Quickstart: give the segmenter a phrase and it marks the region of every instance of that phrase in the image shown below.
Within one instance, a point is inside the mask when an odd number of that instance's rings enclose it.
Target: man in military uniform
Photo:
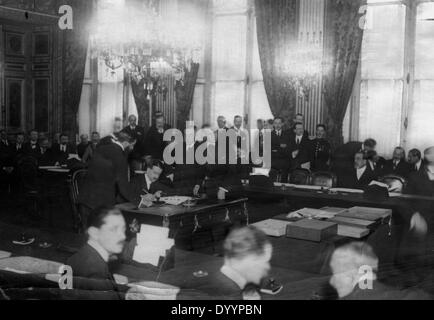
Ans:
[[[329,171],[330,167],[331,150],[331,146],[326,137],[326,128],[324,124],[319,124],[316,128],[316,138],[311,141],[311,163],[313,171]]]

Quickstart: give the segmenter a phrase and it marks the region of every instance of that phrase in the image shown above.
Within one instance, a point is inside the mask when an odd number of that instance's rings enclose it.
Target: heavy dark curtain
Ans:
[[[64,2],[72,7],[73,11],[73,29],[60,31],[64,33],[63,62],[63,103],[65,111],[63,121],[64,127],[73,133],[77,133],[78,128],[76,116],[78,112],[81,96],[87,55],[88,47],[90,23],[93,11],[93,1],[69,0]],[[69,113],[70,117],[67,116]]]
[[[325,122],[327,126],[329,138],[335,148],[343,143],[342,127],[348,104],[350,100],[357,71],[362,44],[363,32],[363,28],[361,28],[362,14],[359,13],[361,6],[366,5],[366,0],[327,0],[326,11],[326,16],[324,69],[324,90],[325,112]]]
[[[131,79],[131,87],[134,98],[136,104],[138,115],[138,124],[144,128],[148,128],[150,119],[149,120],[150,106],[150,102],[147,97],[149,91],[144,89],[145,80],[136,81],[135,79]]]
[[[296,0],[255,0],[256,17],[257,25],[257,34],[261,64],[265,88],[271,110],[275,117],[282,117],[287,125],[290,124],[296,113],[296,90],[288,86],[288,71],[284,69],[284,62],[287,58],[292,46],[296,45],[298,37],[298,13]]]
[[[177,120],[177,128],[183,131],[186,127],[186,121],[188,121],[190,117],[190,113],[192,105],[197,78],[198,77],[199,65],[198,63],[191,63],[190,70],[185,69],[185,76],[183,81],[178,81],[175,88],[177,106],[176,110]]]

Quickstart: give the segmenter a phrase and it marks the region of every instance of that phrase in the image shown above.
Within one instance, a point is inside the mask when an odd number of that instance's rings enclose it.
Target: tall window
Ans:
[[[432,105],[434,98],[434,58],[431,53],[434,45],[434,3],[421,0],[404,1],[392,0],[368,0],[368,8],[367,15],[368,23],[364,35],[361,58],[360,73],[360,78],[356,85],[355,92],[359,92],[359,107],[351,109],[358,114],[357,138],[361,140],[371,137],[377,140],[379,153],[389,158],[395,146],[401,145],[407,149],[418,148],[422,150],[434,144],[434,109]]]
[[[405,23],[406,19],[406,7],[398,1],[386,1],[382,0],[380,5],[376,4],[380,0],[368,0],[369,7],[367,13],[368,25],[365,31],[362,47],[360,91],[359,136],[361,140],[371,137],[377,140],[379,154],[388,155],[400,142],[400,133],[402,113],[402,102],[404,82]]]
[[[434,145],[434,57],[433,53],[434,41],[434,3],[421,3],[417,8],[416,26],[415,35],[415,73],[413,105],[409,113],[408,120],[407,146],[418,148],[422,151],[426,148]]]
[[[214,0],[213,13],[212,70],[212,89],[210,121],[214,124],[217,116],[224,115],[231,124],[235,115],[248,116],[249,127],[255,127],[257,118],[268,119],[272,117],[264,87],[260,63],[256,32],[256,24],[253,12],[253,1],[247,0]]]

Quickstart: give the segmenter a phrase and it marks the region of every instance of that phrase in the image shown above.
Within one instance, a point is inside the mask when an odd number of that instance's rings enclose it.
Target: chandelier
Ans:
[[[148,99],[152,95],[161,94],[165,97],[168,91],[168,86],[165,82],[166,75],[171,75],[182,86],[186,70],[190,70],[191,64],[200,61],[202,41],[199,31],[201,26],[191,13],[187,12],[183,14],[179,13],[176,7],[173,11],[162,12],[160,0],[99,0],[97,14],[91,38],[94,52],[104,63],[107,70],[114,75],[118,69],[123,68],[128,76],[138,84],[143,84],[144,89],[149,92]]]

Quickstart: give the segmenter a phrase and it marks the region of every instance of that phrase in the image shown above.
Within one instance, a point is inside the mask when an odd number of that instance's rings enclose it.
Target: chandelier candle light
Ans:
[[[162,79],[167,75],[171,75],[183,85],[185,71],[190,69],[192,63],[198,63],[202,52],[202,40],[199,32],[201,23],[186,12],[182,13],[178,11],[170,13],[161,12],[161,2],[156,0],[129,0],[127,4],[124,0],[98,0],[97,14],[92,34],[92,45],[93,55],[104,61],[106,68],[114,75],[117,69],[123,68],[126,72],[137,84],[144,80],[144,90],[149,91],[148,98],[153,95],[161,94],[165,97],[168,91],[167,86]]]

